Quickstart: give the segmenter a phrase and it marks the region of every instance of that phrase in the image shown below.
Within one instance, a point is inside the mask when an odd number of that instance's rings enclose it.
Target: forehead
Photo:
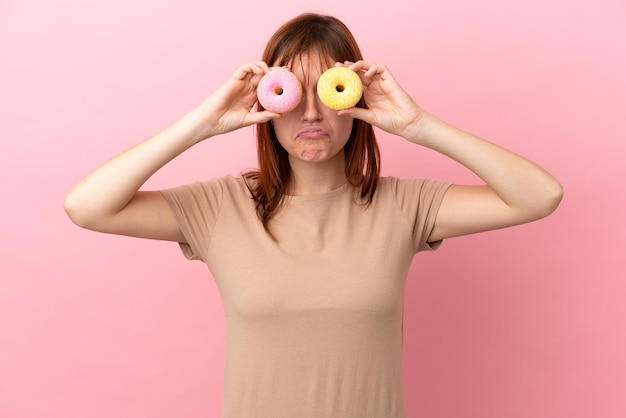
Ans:
[[[316,52],[308,52],[296,56],[287,61],[288,60],[279,60],[272,65],[275,66],[285,66],[306,84],[310,79],[316,80],[327,69],[334,66],[335,60]]]

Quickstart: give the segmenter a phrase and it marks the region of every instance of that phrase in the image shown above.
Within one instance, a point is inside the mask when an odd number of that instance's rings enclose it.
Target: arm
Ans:
[[[449,237],[502,228],[533,221],[547,216],[557,208],[562,196],[562,189],[560,183],[541,167],[518,155],[501,147],[455,128],[425,112],[415,131],[415,135],[407,138],[412,142],[424,145],[457,161],[478,175],[487,184],[483,186],[451,186],[444,197],[429,241],[436,241]]]
[[[562,187],[555,178],[539,166],[520,156],[499,146],[453,127],[422,110],[401,88],[386,67],[360,61],[356,63],[345,63],[360,74],[364,85],[364,94],[369,108],[343,111],[389,132],[403,137],[413,143],[427,147],[452,158],[478,175],[486,184],[481,186],[468,186],[454,185],[449,188],[442,202],[434,228],[429,238],[430,242],[461,235],[507,227],[536,220],[548,215],[556,209],[562,197]]]
[[[149,177],[174,158],[197,143],[214,136],[256,123],[264,122],[281,116],[271,112],[250,112],[256,101],[256,87],[260,79],[269,69],[264,62],[242,65],[228,81],[199,106],[156,135],[138,144],[102,165],[87,176],[68,193],[65,200],[65,210],[72,221],[82,227],[102,232],[140,237],[185,242],[164,196],[155,191],[138,191]]]

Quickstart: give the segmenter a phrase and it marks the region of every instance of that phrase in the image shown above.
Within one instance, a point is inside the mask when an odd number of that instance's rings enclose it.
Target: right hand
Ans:
[[[257,112],[252,110],[257,100],[256,89],[260,80],[270,69],[266,63],[262,61],[245,64],[238,68],[230,78],[207,98],[204,102],[193,111],[203,123],[202,132],[203,139],[216,135],[222,134],[257,123],[264,123],[272,119],[280,118],[280,114],[268,111]]]

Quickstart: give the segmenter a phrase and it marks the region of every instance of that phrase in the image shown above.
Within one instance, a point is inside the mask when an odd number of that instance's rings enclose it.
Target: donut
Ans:
[[[344,67],[332,67],[325,71],[320,77],[317,84],[317,93],[323,103],[328,107],[335,110],[340,110],[349,108],[355,106],[359,101],[362,95],[362,84],[358,75],[351,69]]]
[[[262,77],[257,87],[257,97],[260,104],[267,110],[278,113],[284,113],[293,110],[300,102],[302,95],[302,88],[300,82],[293,73],[288,70],[282,68],[278,68],[270,71]]]

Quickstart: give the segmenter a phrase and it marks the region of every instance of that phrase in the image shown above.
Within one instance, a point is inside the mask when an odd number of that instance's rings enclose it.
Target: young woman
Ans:
[[[178,242],[187,258],[204,260],[218,284],[226,313],[227,337],[223,417],[405,418],[401,370],[402,321],[404,285],[415,252],[437,248],[443,239],[529,222],[549,215],[559,204],[563,191],[558,181],[539,166],[507,150],[451,126],[425,111],[401,88],[386,67],[363,59],[354,38],[343,23],[332,17],[306,13],[288,22],[272,36],[260,61],[243,65],[202,104],[156,135],[126,151],[89,174],[66,197],[65,210],[77,225],[97,231]],[[238,178],[228,176],[161,191],[139,191],[144,181],[168,162],[202,140],[257,123],[259,168]],[[379,154],[372,126],[442,153],[476,173],[486,184],[479,186],[452,185],[434,180],[385,178],[379,177]],[[303,84],[303,98],[295,110],[280,115],[257,107],[256,86],[272,67],[287,67]],[[345,66],[357,72],[364,87],[364,96],[355,108],[335,112],[322,104],[315,91],[318,78],[330,66]]]

